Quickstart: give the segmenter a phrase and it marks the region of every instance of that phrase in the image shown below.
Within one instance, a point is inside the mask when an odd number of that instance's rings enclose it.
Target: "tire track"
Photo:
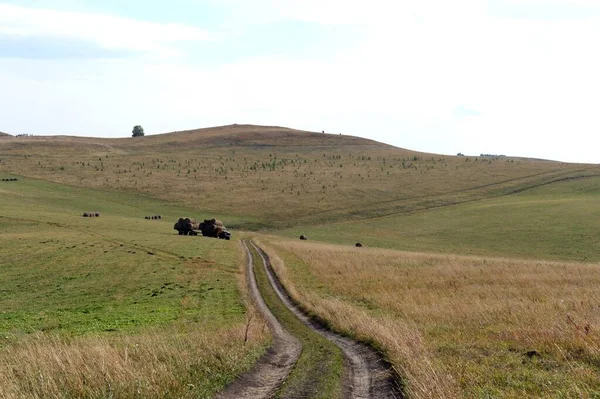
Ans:
[[[344,397],[353,399],[374,398],[387,398],[394,399],[403,397],[400,389],[396,383],[395,375],[389,366],[375,350],[368,346],[334,332],[308,317],[299,307],[295,305],[277,278],[271,266],[270,261],[266,253],[252,242],[249,242],[261,257],[270,283],[280,299],[290,311],[296,315],[305,325],[334,343],[342,350],[345,358]],[[248,244],[244,241],[244,246],[248,252]],[[254,277],[253,273],[247,275]]]
[[[247,268],[247,282],[250,294],[257,307],[267,322],[273,337],[273,343],[264,356],[256,363],[252,369],[242,375],[228,387],[226,391],[215,397],[221,399],[255,399],[272,398],[277,390],[286,379],[296,363],[302,351],[302,345],[298,339],[287,332],[271,312],[265,303],[258,289],[253,268],[254,262],[252,254],[245,240],[242,244],[247,254],[248,259]]]

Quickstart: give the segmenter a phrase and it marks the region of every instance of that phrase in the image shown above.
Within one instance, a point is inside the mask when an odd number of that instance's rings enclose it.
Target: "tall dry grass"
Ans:
[[[80,337],[72,338],[39,333],[16,340],[0,349],[0,398],[91,398],[102,397],[125,398],[153,398],[176,397],[187,398],[208,397],[251,364],[258,354],[250,354],[249,350],[259,352],[260,335],[253,333],[248,347],[243,345],[244,331],[243,326],[217,331],[202,327],[188,331],[174,329],[156,330],[135,336],[101,337]]]
[[[267,249],[276,271],[294,298],[309,310],[329,321],[333,327],[374,344],[382,349],[406,383],[408,396],[416,398],[487,397],[596,397],[600,391],[600,265],[425,254],[363,248],[354,248],[298,242],[271,240]]]
[[[38,332],[30,335],[0,337],[0,399],[33,398],[210,398],[238,375],[251,367],[263,352],[270,339],[268,329],[248,296],[245,281],[245,266],[237,277],[241,300],[245,302],[247,310],[247,319],[224,326],[178,323],[163,327],[147,329],[136,335],[116,335],[70,336]]]

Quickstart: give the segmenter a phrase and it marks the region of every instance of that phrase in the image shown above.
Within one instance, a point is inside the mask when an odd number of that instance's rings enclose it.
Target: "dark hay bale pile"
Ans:
[[[299,240],[307,240],[308,239],[307,236],[303,235],[302,234],[299,238],[301,239]]]
[[[162,216],[161,215],[157,215],[157,219],[161,220],[162,218]]]
[[[100,213],[96,212],[94,216],[96,217],[100,217]]]
[[[215,219],[205,219],[201,224],[200,222],[199,228],[203,236],[208,237],[230,239],[232,234],[227,231],[222,221]],[[226,238],[225,237],[230,237]]]
[[[178,231],[180,235],[195,235],[191,232],[198,229],[198,224],[195,220],[188,218],[179,218],[178,222],[174,224],[174,229]]]
[[[88,212],[84,212],[83,215],[83,217],[90,217],[89,213]]]
[[[145,216],[145,219],[148,220],[150,218],[147,216]]]
[[[358,242],[355,244],[355,247],[363,247],[362,243]]]

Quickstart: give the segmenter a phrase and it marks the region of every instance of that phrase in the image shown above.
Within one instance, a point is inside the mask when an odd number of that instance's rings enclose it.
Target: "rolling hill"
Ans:
[[[586,178],[600,174],[599,165],[577,164],[516,158],[457,157],[416,152],[357,137],[308,132],[278,127],[232,125],[134,138],[107,139],[60,136],[7,138],[0,143],[0,171],[71,185],[106,190],[123,190],[137,192],[219,214],[232,214],[249,218],[238,226],[253,230],[267,228],[363,219],[398,214],[487,198],[499,197],[558,181]]]
[[[508,157],[459,157],[421,153],[355,137],[298,131],[279,127],[235,125],[136,138],[108,139],[76,137],[1,137],[0,142],[0,177],[19,177],[0,182],[0,309],[0,386],[17,396],[211,397],[252,366],[273,340],[248,295],[241,241],[251,238],[267,250],[277,276],[298,304],[337,331],[380,348],[406,384],[407,398],[495,396],[522,397],[596,395],[598,355],[597,277],[600,258],[600,166]],[[316,373],[341,398],[341,373],[339,355],[296,326],[306,344],[285,389],[315,388]],[[235,235],[232,241],[177,235],[172,222],[183,216],[222,218]],[[259,271],[258,280],[263,292],[268,278]],[[82,218],[84,211],[98,211],[101,217]],[[161,220],[147,220],[143,216],[161,214]],[[309,235],[309,241],[297,240],[299,233]]]

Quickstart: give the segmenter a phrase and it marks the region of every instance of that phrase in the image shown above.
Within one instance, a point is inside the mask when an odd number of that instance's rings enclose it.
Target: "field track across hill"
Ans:
[[[299,340],[287,332],[266,305],[259,291],[254,274],[253,258],[247,243],[243,242],[248,257],[247,270],[247,283],[249,292],[256,305],[268,324],[273,336],[273,343],[265,355],[255,364],[253,368],[241,376],[216,398],[223,399],[246,398],[250,399],[271,398],[288,376],[299,357],[302,350],[302,345]]]
[[[248,282],[249,290],[258,307],[267,321],[273,333],[273,346],[254,367],[230,386],[219,398],[270,398],[284,381],[294,366],[302,349],[300,342],[285,330],[270,311],[262,298],[258,289],[253,269],[254,265],[253,256],[249,246],[253,247],[262,259],[262,263],[272,287],[286,307],[307,326],[331,341],[343,351],[345,367],[343,392],[345,398],[401,398],[402,395],[394,380],[392,372],[377,352],[365,345],[331,331],[312,320],[292,302],[275,275],[267,255],[252,242],[244,241],[243,244],[248,256]]]

